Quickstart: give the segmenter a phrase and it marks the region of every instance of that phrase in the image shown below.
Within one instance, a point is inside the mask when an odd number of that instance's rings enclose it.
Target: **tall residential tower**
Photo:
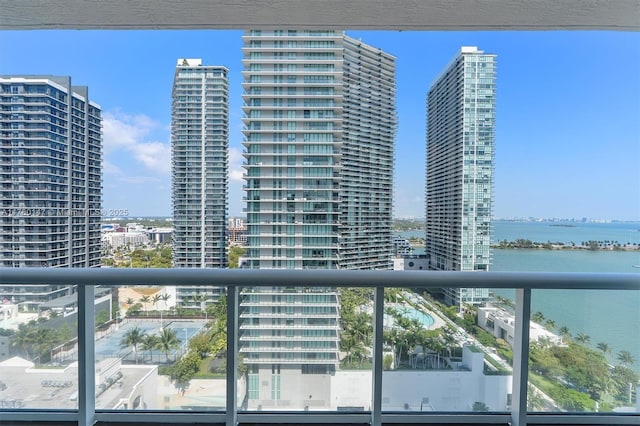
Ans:
[[[203,65],[201,59],[178,59],[175,72],[172,96],[172,118],[171,135],[172,157],[172,188],[174,233],[173,238],[173,266],[177,268],[221,268],[227,266],[226,238],[228,167],[228,69],[224,67]],[[208,298],[217,298],[220,289],[178,287],[176,303],[184,307],[200,308],[200,302],[192,297],[200,292],[206,292]]]
[[[495,125],[495,55],[485,53],[474,47],[463,47],[430,87],[427,97],[426,235],[426,254],[430,270],[453,271],[488,271],[490,263],[490,248],[494,171]],[[478,304],[489,299],[488,289],[463,289],[449,289],[444,295],[446,303],[458,305],[463,303]]]
[[[397,119],[395,107],[395,57],[336,31],[278,30],[251,30],[243,38],[245,137],[248,249],[246,257],[247,267],[258,269],[391,269],[393,252],[391,231],[394,146]],[[244,291],[241,296],[241,351],[249,368],[248,397],[250,407],[279,408],[326,407],[330,399],[329,377],[338,365],[339,324],[338,293],[334,288],[261,288]]]
[[[0,76],[0,230],[0,267],[99,267],[101,254],[100,225],[102,204],[101,170],[102,164],[101,107],[89,99],[87,86],[72,86],[70,76]],[[68,286],[1,286],[0,298],[24,304],[42,302],[73,292]]]

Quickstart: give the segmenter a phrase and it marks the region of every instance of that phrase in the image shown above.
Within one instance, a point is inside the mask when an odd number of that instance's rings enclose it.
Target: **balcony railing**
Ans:
[[[377,426],[389,423],[439,424],[450,423],[463,424],[486,423],[522,426],[536,424],[592,424],[623,425],[640,424],[640,413],[623,414],[527,413],[527,395],[531,298],[532,290],[617,290],[640,291],[640,278],[638,274],[548,273],[487,273],[396,271],[276,270],[181,269],[129,269],[9,268],[0,270],[0,285],[46,284],[51,285],[78,285],[78,410],[64,411],[29,409],[0,409],[2,422],[76,422],[82,426],[92,425],[95,421],[138,423],[224,423],[229,426],[241,423],[357,423]],[[227,352],[238,353],[238,303],[239,287],[299,287],[301,282],[306,287],[374,287],[373,340],[373,385],[371,411],[359,413],[261,413],[237,412],[237,356],[227,356],[226,383],[226,413],[211,413],[168,411],[110,411],[96,409],[95,384],[95,321],[94,286],[144,286],[153,285],[224,286],[227,290]],[[384,288],[491,288],[516,289],[513,358],[513,395],[511,412],[485,413],[427,413],[401,414],[382,411],[382,381]]]

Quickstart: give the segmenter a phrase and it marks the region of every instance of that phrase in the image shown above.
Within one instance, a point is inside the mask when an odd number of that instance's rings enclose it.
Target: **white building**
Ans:
[[[412,254],[413,250],[410,243],[407,239],[399,237],[395,237],[393,240],[394,251],[395,253],[395,258],[404,257]]]
[[[127,246],[132,248],[146,245],[149,242],[149,238],[147,234],[142,232],[104,232],[102,235],[102,241],[105,246],[112,249],[116,249]]]
[[[172,241],[173,228],[153,228],[148,231],[149,240],[157,244],[164,243],[171,243]]]
[[[512,375],[484,375],[484,354],[473,347],[464,346],[462,360],[453,370],[408,370],[382,371],[382,411],[473,411],[475,403],[482,403],[491,411],[509,411],[511,402]],[[346,406],[370,411],[372,383],[370,371],[338,371],[332,379],[331,398],[333,402],[332,409],[336,410]]]
[[[201,59],[178,59],[175,70],[172,95],[172,120],[171,129],[172,167],[173,235],[173,266],[177,268],[227,267],[226,228],[228,178],[228,69],[224,67],[203,65]]]
[[[395,86],[395,58],[387,53],[333,30],[250,30],[243,35],[245,153],[248,242],[244,264],[253,269],[392,269],[392,196],[395,134],[396,129]],[[248,397],[250,409],[271,407],[285,409],[289,407],[327,409],[330,405],[330,379],[337,369],[339,336],[338,292],[332,288],[261,288],[244,290],[241,296],[240,341],[244,362],[248,367]]]
[[[486,54],[474,47],[463,47],[431,85],[427,97],[426,194],[426,235],[425,246],[430,270],[449,271],[488,271],[490,263],[491,221],[493,200],[495,129],[495,54]],[[445,302],[452,305],[481,304],[490,299],[488,289],[461,288],[444,291]]]
[[[515,319],[514,315],[502,309],[495,307],[478,307],[477,323],[480,327],[490,333],[495,337],[505,340],[509,345],[513,347],[514,341],[514,335]],[[530,341],[538,341],[545,340],[551,344],[556,345],[563,345],[562,338],[548,330],[538,323],[530,321]]]
[[[26,407],[40,409],[69,410],[78,409],[78,363],[74,362],[64,368],[36,368],[33,363],[18,357],[14,357],[0,362],[0,377],[4,386],[0,386],[0,407],[5,408],[22,408]],[[156,396],[158,377],[156,365],[123,365],[120,359],[110,358],[96,362],[95,389],[95,401],[97,409],[134,410],[148,410],[159,409]]]
[[[394,258],[394,270],[398,271],[413,270],[428,270],[428,261],[425,255],[408,255],[410,256],[398,257]]]

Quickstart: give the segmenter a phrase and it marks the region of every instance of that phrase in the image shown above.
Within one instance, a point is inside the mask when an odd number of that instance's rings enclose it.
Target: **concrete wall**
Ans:
[[[597,29],[620,30],[640,30],[639,7],[637,0],[455,0],[431,0],[427,1],[405,0],[281,0],[277,1],[235,0],[185,0],[177,8],[174,0],[112,0],[106,1],[84,0],[0,0],[0,29],[139,29],[175,28],[190,29],[221,29],[280,28],[285,25],[289,28],[375,29],[398,30],[556,30]]]

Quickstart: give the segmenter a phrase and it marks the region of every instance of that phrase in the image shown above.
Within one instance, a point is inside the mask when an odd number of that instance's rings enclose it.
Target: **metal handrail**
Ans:
[[[566,273],[544,272],[476,272],[408,271],[301,270],[251,269],[177,268],[173,269],[147,268],[0,268],[0,285],[36,284],[65,285],[113,285],[117,283],[130,286],[143,285],[167,285],[255,287],[282,287],[286,286],[305,287],[379,287],[466,288],[503,288],[574,290],[640,290],[640,273]]]
[[[0,410],[3,421],[77,422],[79,426],[90,426],[97,420],[133,423],[225,423],[229,426],[242,422],[278,423],[285,420],[291,423],[366,423],[377,426],[387,423],[447,423],[467,424],[480,423],[510,423],[515,426],[531,424],[591,424],[630,425],[639,423],[640,414],[620,414],[530,413],[526,412],[529,347],[529,328],[532,290],[640,290],[640,274],[626,273],[469,272],[408,271],[292,270],[200,269],[166,269],[0,268],[0,285],[56,284],[78,286],[78,334],[79,411],[50,411],[38,409]],[[94,287],[98,285],[156,285],[223,286],[227,288],[227,350],[232,353],[238,353],[238,296],[242,287],[287,287],[310,288],[365,287],[374,288],[373,390],[371,412],[360,413],[239,413],[237,405],[237,357],[227,357],[227,403],[225,412],[199,413],[169,411],[157,412],[119,412],[96,409],[94,391],[95,386],[94,319]],[[430,288],[507,288],[516,290],[515,313],[513,380],[513,401],[511,413],[382,413],[382,335],[384,304],[384,289],[389,287]]]

